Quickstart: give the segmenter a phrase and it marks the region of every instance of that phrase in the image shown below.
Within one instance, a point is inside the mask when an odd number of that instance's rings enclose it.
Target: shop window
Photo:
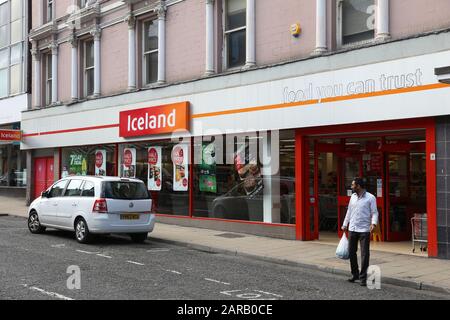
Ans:
[[[25,187],[27,184],[26,155],[26,153],[20,151],[20,144],[9,144],[7,145],[0,146],[0,186]]]
[[[354,44],[363,43],[374,39],[375,33],[375,0],[340,0],[338,3],[338,35],[337,39],[338,43],[338,47]]]
[[[125,144],[120,145],[119,151],[120,163],[120,177],[131,177],[141,179],[146,185],[151,194],[154,205],[155,212],[159,214],[165,214],[186,216],[189,215],[189,167],[190,143],[177,143],[166,141],[156,141],[152,142]]]
[[[226,68],[232,68],[242,66],[245,64],[246,56],[246,0],[227,0],[225,3],[225,28],[224,33],[225,37],[226,55]]]
[[[233,220],[295,224],[295,136],[294,131],[284,131],[277,134],[276,150],[271,150],[277,155],[265,166],[262,157],[267,139],[261,134],[229,135],[222,135],[210,137],[196,138],[194,146],[195,157],[194,172],[194,216]],[[272,134],[272,139],[276,136]]]
[[[67,148],[62,149],[62,170],[61,175],[63,178],[69,176],[84,176],[88,175],[107,176],[116,176],[115,145],[107,145],[105,146],[90,146]]]

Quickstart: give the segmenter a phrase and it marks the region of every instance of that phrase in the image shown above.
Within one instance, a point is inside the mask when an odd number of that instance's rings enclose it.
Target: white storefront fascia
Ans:
[[[450,50],[441,52],[319,73],[222,89],[175,96],[168,95],[161,99],[141,101],[133,104],[126,101],[134,101],[127,95],[118,96],[98,100],[104,105],[92,109],[83,106],[67,106],[34,112],[23,113],[22,127],[25,135],[22,145],[23,149],[114,143],[130,141],[119,137],[119,127],[83,130],[87,128],[119,124],[119,115],[120,111],[156,106],[185,101],[190,101],[192,118],[190,134],[196,136],[217,134],[298,128],[392,120],[436,116],[450,114],[450,86],[439,85],[434,68],[450,65]],[[168,138],[168,135],[144,137],[132,141]],[[138,91],[136,98],[146,93]],[[167,87],[162,90],[170,90],[174,87]],[[265,72],[272,72],[269,67]]]
[[[23,94],[15,96],[9,98],[1,99],[0,102],[0,125],[13,123],[20,122],[22,117],[21,115],[22,111],[28,110],[29,101],[30,97],[28,94]]]

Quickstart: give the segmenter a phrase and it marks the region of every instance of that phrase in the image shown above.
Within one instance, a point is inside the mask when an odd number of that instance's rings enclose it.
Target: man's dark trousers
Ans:
[[[367,271],[369,266],[370,250],[370,233],[365,233],[353,232],[349,231],[349,253],[351,266],[351,270],[353,277],[358,278],[362,281],[367,281]],[[362,265],[361,268],[361,272],[359,272],[357,256],[358,241],[362,242],[361,243],[361,261]]]

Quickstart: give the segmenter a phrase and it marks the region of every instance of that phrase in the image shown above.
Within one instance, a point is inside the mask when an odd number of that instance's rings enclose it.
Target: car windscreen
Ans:
[[[144,183],[124,181],[107,181],[103,183],[103,197],[107,199],[137,200],[150,199],[150,196]]]

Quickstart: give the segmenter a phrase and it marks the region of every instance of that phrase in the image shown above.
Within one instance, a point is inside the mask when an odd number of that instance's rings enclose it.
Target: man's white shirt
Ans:
[[[366,233],[370,232],[370,228],[371,224],[376,225],[378,224],[378,212],[377,207],[376,200],[375,196],[366,191],[359,197],[355,192],[351,197],[350,202],[344,222],[343,227],[348,227],[348,230],[352,232]]]

